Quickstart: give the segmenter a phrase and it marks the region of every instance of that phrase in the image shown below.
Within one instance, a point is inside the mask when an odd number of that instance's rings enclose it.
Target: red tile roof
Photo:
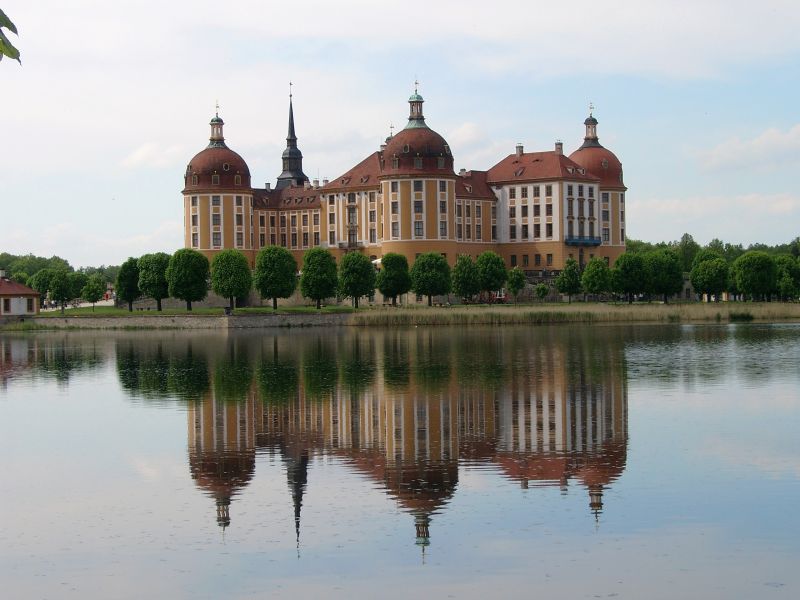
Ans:
[[[0,296],[30,296],[32,295],[39,296],[40,293],[26,286],[6,278],[0,278]]]
[[[344,174],[330,181],[327,185],[322,188],[322,193],[332,193],[349,190],[356,190],[370,188],[375,188],[379,185],[378,178],[381,173],[381,165],[380,152],[376,151],[363,160]]]
[[[456,198],[496,200],[496,197],[492,191],[487,181],[487,171],[479,171],[471,170],[459,175],[456,181]]]
[[[522,182],[544,180],[565,179],[580,181],[598,181],[600,180],[571,159],[554,151],[525,153],[521,155],[511,154],[488,170],[488,183]]]

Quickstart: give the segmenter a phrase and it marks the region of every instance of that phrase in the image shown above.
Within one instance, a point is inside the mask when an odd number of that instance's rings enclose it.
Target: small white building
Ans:
[[[26,286],[11,280],[5,276],[5,272],[0,270],[0,317],[11,316],[31,316],[39,314],[39,300],[40,294],[34,290]]]

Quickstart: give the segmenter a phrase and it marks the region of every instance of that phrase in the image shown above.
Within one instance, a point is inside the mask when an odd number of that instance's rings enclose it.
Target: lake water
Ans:
[[[586,326],[373,330],[346,328],[243,332],[66,332],[0,336],[0,592],[3,598],[506,598],[800,598],[800,325],[741,325]]]

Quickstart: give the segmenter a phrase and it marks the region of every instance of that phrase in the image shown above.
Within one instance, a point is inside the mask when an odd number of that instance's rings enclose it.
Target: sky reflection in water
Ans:
[[[799,588],[795,565],[800,555],[793,509],[800,492],[800,374],[800,326],[618,326],[484,329],[340,330],[210,333],[150,332],[64,333],[0,336],[0,447],[5,457],[0,495],[6,519],[0,531],[0,576],[11,597],[331,597],[481,596],[530,592],[556,597],[795,597]]]

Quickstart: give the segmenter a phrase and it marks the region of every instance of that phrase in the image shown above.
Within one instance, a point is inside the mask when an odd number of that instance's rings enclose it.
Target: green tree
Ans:
[[[11,277],[12,280],[23,285],[27,286],[28,284],[29,277],[27,273],[20,271],[13,273]]]
[[[106,284],[100,275],[95,274],[88,277],[87,282],[81,291],[81,297],[92,304],[93,313],[95,308],[95,303],[102,298],[106,290]]]
[[[480,290],[480,284],[477,267],[469,255],[459,255],[452,270],[451,276],[452,291],[465,301],[471,300]]]
[[[478,271],[481,292],[493,292],[501,289],[505,283],[507,278],[507,274],[504,261],[499,255],[491,251],[485,251],[478,256],[476,263]]]
[[[235,298],[247,295],[252,287],[252,274],[246,257],[241,251],[233,249],[219,251],[214,257],[211,264],[211,285],[214,292],[222,297],[229,298],[231,311],[235,308]]]
[[[434,252],[429,252],[418,255],[410,271],[412,289],[416,294],[428,296],[428,306],[432,306],[432,296],[448,294],[451,288],[450,268],[446,260],[441,254]]]
[[[18,35],[17,29],[13,22],[8,18],[4,12],[0,8],[0,62],[4,56],[6,56],[21,63],[20,54],[19,50],[12,45],[10,41],[3,31],[4,28],[17,35]]]
[[[550,293],[550,286],[545,283],[540,283],[535,286],[535,293],[537,297],[538,297],[540,301],[544,301]]]
[[[294,292],[297,286],[297,264],[291,252],[286,248],[272,245],[261,249],[256,256],[254,278],[254,286],[262,298],[272,298],[273,310],[277,310],[278,298],[289,298]]]
[[[115,288],[117,297],[128,304],[129,312],[132,312],[132,307],[133,303],[141,294],[138,285],[139,277],[138,262],[136,258],[130,257],[121,266],[118,274]]]
[[[44,268],[35,272],[31,277],[29,281],[29,286],[40,294],[40,302],[43,303],[48,294],[50,287],[50,282],[56,270],[49,268]]]
[[[723,291],[726,289],[728,281],[728,266],[724,258],[719,257],[709,260],[704,260],[696,264],[691,271],[690,278],[693,288],[698,292],[702,294],[707,294],[709,298],[713,294],[718,302]]]
[[[579,265],[573,258],[567,258],[564,268],[557,277],[555,283],[557,289],[560,293],[568,295],[568,302],[571,303],[571,296],[580,293],[581,289],[581,274]]]
[[[142,294],[148,296],[156,301],[158,311],[162,311],[162,299],[169,296],[169,288],[166,276],[166,271],[170,261],[170,255],[159,251],[158,253],[146,254],[139,258],[137,263],[139,271],[139,275],[138,286]]]
[[[604,294],[610,290],[611,282],[611,274],[608,266],[604,259],[596,257],[591,259],[584,269],[581,279],[582,287],[586,293],[596,295]]]
[[[688,272],[691,270],[694,258],[700,249],[699,245],[690,234],[684,233],[679,242],[674,243],[675,249],[680,257],[683,271]]]
[[[392,300],[392,305],[396,307],[397,296],[407,293],[411,288],[411,280],[407,260],[404,255],[395,253],[386,253],[381,260],[381,269],[378,274],[376,280],[376,285],[378,289],[385,298],[389,296]]]
[[[645,267],[647,271],[647,291],[652,294],[662,296],[665,304],[667,304],[669,296],[679,294],[683,287],[683,267],[680,256],[672,249],[666,248],[653,251],[644,255]]]
[[[64,314],[66,304],[72,297],[72,290],[69,278],[69,273],[64,270],[56,270],[50,280],[49,287],[50,297],[61,306],[61,312]]]
[[[352,297],[355,308],[359,308],[359,298],[363,296],[370,296],[374,295],[376,276],[375,268],[368,257],[357,252],[348,252],[342,258],[339,265],[339,288],[344,296]]]
[[[515,305],[517,302],[519,293],[523,290],[526,284],[526,281],[524,273],[519,267],[514,267],[508,272],[507,283],[508,290],[514,297]]]
[[[627,296],[629,303],[633,303],[633,298],[635,294],[643,293],[647,285],[647,272],[642,254],[630,254],[626,252],[619,256],[614,265],[612,272],[612,288],[617,292]]]
[[[734,266],[737,287],[742,294],[749,295],[753,301],[758,298],[765,299],[777,288],[777,271],[775,263],[770,255],[762,251],[748,251],[735,261]]]
[[[192,302],[203,300],[207,296],[209,272],[209,263],[207,258],[196,250],[185,248],[176,251],[170,259],[166,274],[169,296],[186,301],[187,312],[192,310]]]
[[[777,283],[778,287],[778,293],[783,301],[792,300],[797,294],[797,290],[800,289],[800,263],[795,257],[790,254],[781,254],[775,257]]]
[[[82,298],[82,291],[88,280],[88,276],[80,272],[69,272],[68,277],[70,288],[70,300],[77,300]]]
[[[692,265],[692,270],[701,263],[705,261],[712,260],[719,258],[724,258],[724,254],[722,251],[718,251],[715,246],[714,249],[710,248],[704,248],[698,251],[693,260]]]
[[[335,260],[330,251],[318,247],[309,249],[304,254],[300,285],[302,295],[315,301],[317,310],[321,309],[321,301],[336,294],[338,282],[336,264]]]

